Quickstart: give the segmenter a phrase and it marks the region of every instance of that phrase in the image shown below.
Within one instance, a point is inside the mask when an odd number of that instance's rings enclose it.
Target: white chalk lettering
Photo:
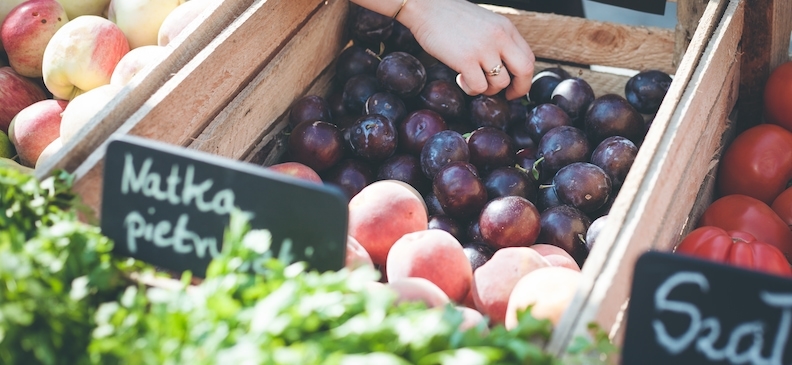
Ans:
[[[658,320],[653,320],[653,327],[660,345],[672,354],[678,354],[685,350],[692,342],[700,331],[701,323],[701,315],[698,309],[693,304],[678,301],[668,300],[667,298],[671,291],[679,285],[686,284],[696,284],[705,292],[709,290],[709,285],[707,279],[701,273],[685,272],[679,272],[668,278],[657,290],[655,294],[655,306],[658,311],[670,311],[685,314],[689,317],[691,322],[686,332],[677,338],[673,338],[667,331],[663,323]]]
[[[721,337],[722,327],[720,320],[714,317],[702,318],[701,311],[692,303],[668,299],[669,294],[678,286],[688,284],[695,284],[705,293],[709,291],[709,283],[703,274],[692,272],[680,272],[669,277],[655,292],[655,305],[658,312],[667,311],[683,314],[690,318],[690,324],[683,334],[675,338],[669,334],[664,323],[657,319],[652,322],[658,344],[670,353],[675,355],[684,352],[695,341],[695,349],[711,361],[726,361],[732,364],[781,365],[788,345],[790,328],[792,324],[792,293],[780,293],[760,292],[760,298],[768,307],[781,309],[779,325],[772,342],[766,341],[765,323],[757,320],[740,323],[732,329],[723,348],[717,349],[715,345]],[[762,352],[766,343],[772,343],[772,350],[769,357],[763,357]]]
[[[124,218],[124,224],[127,230],[127,247],[130,253],[137,253],[139,241],[151,242],[154,246],[163,248],[170,247],[178,254],[187,254],[195,251],[195,255],[199,258],[204,258],[208,255],[212,258],[219,256],[220,252],[216,238],[208,237],[203,238],[188,228],[189,218],[188,214],[181,214],[174,227],[169,221],[161,221],[155,224],[147,222],[143,216],[137,211],[132,211]],[[167,237],[168,233],[172,235]]]
[[[194,165],[188,165],[185,170],[185,175],[183,179],[180,175],[180,169],[178,165],[171,166],[170,174],[164,179],[159,173],[151,171],[154,159],[150,158],[145,159],[139,171],[135,169],[132,153],[126,153],[121,182],[121,194],[138,194],[174,205],[182,204],[186,206],[193,204],[201,212],[212,212],[218,215],[229,215],[235,207],[235,196],[233,190],[228,188],[217,191],[209,200],[205,198],[206,193],[213,185],[213,180],[208,179],[199,183],[195,181],[195,169]],[[181,183],[181,191],[178,190]]]

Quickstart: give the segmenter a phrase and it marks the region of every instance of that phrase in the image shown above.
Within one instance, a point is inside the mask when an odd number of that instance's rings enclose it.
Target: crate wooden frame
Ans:
[[[547,349],[561,355],[574,336],[587,334],[586,325],[593,321],[607,329],[619,344],[634,263],[640,253],[650,249],[669,251],[697,217],[698,212],[712,198],[711,185],[719,154],[734,132],[732,111],[740,91],[762,85],[761,79],[740,79],[741,70],[747,67],[740,57],[740,41],[764,39],[769,28],[772,39],[749,64],[769,67],[780,62],[778,55],[785,40],[788,45],[792,10],[781,5],[782,0],[757,0],[749,7],[744,0],[679,0],[677,30],[632,26],[486,6],[510,19],[531,45],[538,58],[562,62],[642,69],[658,69],[674,74],[673,83],[656,116],[630,172],[612,208],[609,225],[604,229],[582,270],[584,279],[574,299],[557,327]],[[298,97],[309,94],[326,95],[333,84],[334,59],[348,43],[344,27],[349,0],[224,0],[207,10],[200,21],[190,25],[196,32],[177,39],[165,62],[142,73],[109,104],[81,131],[79,139],[65,144],[64,149],[36,172],[42,178],[59,167],[76,173],[75,189],[87,205],[99,213],[104,155],[108,136],[115,134],[131,134],[266,166],[276,162],[283,152],[289,105]],[[613,93],[623,95],[626,76],[564,66],[590,83],[598,95]],[[757,29],[744,33],[745,19],[770,19]],[[537,70],[554,64],[537,62]]]

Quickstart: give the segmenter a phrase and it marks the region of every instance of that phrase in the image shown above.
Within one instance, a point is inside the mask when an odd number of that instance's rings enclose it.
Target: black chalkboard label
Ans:
[[[104,166],[101,228],[103,233],[115,241],[114,250],[119,254],[130,256],[163,268],[180,272],[189,269],[195,276],[202,277],[212,258],[218,255],[222,247],[222,238],[232,211],[237,208],[251,216],[250,224],[253,229],[268,229],[271,235],[273,252],[277,255],[286,241],[293,260],[307,262],[309,267],[320,271],[341,269],[344,265],[347,231],[347,200],[338,188],[313,183],[270,171],[262,167],[206,153],[131,136],[114,138],[108,145]]]
[[[638,11],[648,13],[660,15],[664,15],[665,12],[666,0],[592,0],[592,1]]]
[[[636,264],[628,313],[622,361],[624,365],[643,364],[724,364],[787,365],[792,363],[792,280],[676,254],[650,252],[642,255]]]

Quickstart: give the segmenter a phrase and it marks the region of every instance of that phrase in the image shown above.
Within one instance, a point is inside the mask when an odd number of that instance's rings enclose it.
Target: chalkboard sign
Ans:
[[[125,136],[113,139],[108,145],[105,159],[101,224],[103,233],[114,240],[116,253],[137,258],[163,268],[178,271],[191,270],[195,276],[203,277],[208,264],[221,250],[223,233],[235,208],[252,215],[251,228],[269,230],[272,236],[272,249],[277,256],[284,242],[289,242],[289,253],[295,260],[307,262],[310,267],[321,271],[340,269],[344,265],[347,231],[347,201],[340,189],[313,183],[270,171],[262,167],[206,153],[135,137]]]
[[[720,364],[787,365],[792,363],[792,280],[676,254],[650,252],[640,256],[635,268],[621,364]]]
[[[665,13],[666,0],[592,0],[592,1],[638,11],[648,13],[660,15],[664,15]]]

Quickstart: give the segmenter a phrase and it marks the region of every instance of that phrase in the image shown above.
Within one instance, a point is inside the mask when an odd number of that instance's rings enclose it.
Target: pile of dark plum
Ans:
[[[290,109],[290,130],[285,160],[300,162],[318,171],[325,183],[338,185],[350,198],[376,180],[395,179],[408,183],[423,196],[429,211],[428,227],[446,230],[456,237],[472,256],[482,256],[482,264],[499,247],[548,243],[564,248],[581,266],[591,248],[585,237],[593,221],[606,215],[631,166],[651,122],[672,80],[663,71],[644,71],[630,78],[625,87],[626,98],[615,94],[597,96],[588,83],[557,66],[536,73],[528,96],[508,102],[502,95],[469,97],[455,83],[456,72],[439,62],[418,60],[429,59],[404,25],[359,7],[351,8],[349,22],[353,43],[336,58],[335,88],[328,96],[308,95],[296,101]]]

